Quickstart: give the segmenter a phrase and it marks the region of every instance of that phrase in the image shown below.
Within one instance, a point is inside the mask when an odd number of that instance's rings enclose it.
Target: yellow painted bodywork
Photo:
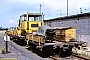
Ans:
[[[16,32],[19,36],[21,34],[21,30],[17,30]]]
[[[65,31],[65,40],[68,41],[71,39],[76,39],[76,29],[69,29]]]
[[[27,34],[26,37],[27,40],[31,40],[33,42],[37,42],[40,46],[41,43],[45,43],[45,36],[41,36],[29,34]]]
[[[74,28],[69,28],[67,29],[55,30],[56,32],[56,36],[55,40],[62,41],[66,41],[67,42],[71,40],[69,39],[73,39],[76,40],[76,29]]]
[[[7,32],[7,34],[11,35],[13,32],[14,31],[10,30],[5,32]]]
[[[66,29],[55,29],[56,35],[57,36],[52,37],[56,40],[54,41],[62,41],[69,42],[71,38],[72,39],[76,40],[76,29],[74,28],[68,28]],[[42,36],[38,35],[27,34],[26,37],[27,40],[31,40],[33,42],[38,42],[38,44],[43,43],[45,43],[45,40],[46,36]]]
[[[21,34],[21,30],[12,30],[8,33],[11,34],[13,36],[17,36]]]
[[[12,30],[9,32],[13,35],[11,36],[16,36],[21,35],[21,33],[23,30],[27,32],[25,33],[29,33],[36,32],[37,31],[39,26],[44,26],[44,22],[42,21],[23,21],[21,24],[21,26],[18,26],[19,30]],[[31,27],[31,24],[38,24],[38,27]]]
[[[25,21],[21,23],[21,30],[24,30],[28,33],[32,33],[33,31],[37,31],[39,26],[44,26],[44,22],[42,21]],[[31,24],[38,24],[38,27],[31,27]]]

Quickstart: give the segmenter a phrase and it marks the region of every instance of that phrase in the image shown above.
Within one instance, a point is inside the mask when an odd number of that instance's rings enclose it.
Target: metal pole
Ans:
[[[6,43],[6,53],[8,53],[8,44],[7,46],[8,42],[7,40]]]
[[[40,15],[41,13],[41,7],[42,7],[40,3]]]
[[[80,9],[80,13],[82,13],[82,6]]]
[[[8,46],[7,35],[6,38],[6,53],[8,53]]]
[[[40,15],[41,13],[41,7],[42,7],[40,3]],[[39,17],[39,20],[43,20],[41,18],[43,17]]]
[[[82,40],[82,36],[80,34],[80,43]]]
[[[43,12],[42,14],[42,18],[41,16],[43,22]]]
[[[68,0],[67,1],[67,17],[68,15]]]
[[[29,21],[28,16],[28,11],[27,14],[27,21]]]

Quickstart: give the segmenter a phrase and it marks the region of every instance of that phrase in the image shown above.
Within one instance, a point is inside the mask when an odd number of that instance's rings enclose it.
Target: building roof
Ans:
[[[44,20],[45,22],[48,21],[60,20],[65,19],[76,18],[87,16],[90,16],[90,12],[88,13],[86,13],[74,15],[62,17],[55,18],[46,20]]]

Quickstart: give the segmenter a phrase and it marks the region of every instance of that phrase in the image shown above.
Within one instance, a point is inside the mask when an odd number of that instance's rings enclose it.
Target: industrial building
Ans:
[[[70,16],[60,17],[52,19],[46,20],[44,20],[46,26],[47,25],[48,25],[52,27],[75,27],[76,29],[76,40],[81,41],[79,40],[83,41],[88,42],[88,45],[90,41],[90,13],[82,13],[84,14],[79,14]],[[89,45],[89,46],[90,46],[90,45]]]

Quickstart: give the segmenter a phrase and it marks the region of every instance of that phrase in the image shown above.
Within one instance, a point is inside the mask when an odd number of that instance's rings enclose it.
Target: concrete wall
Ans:
[[[62,27],[63,26],[63,27],[70,27],[73,26],[76,27],[76,34],[78,35],[76,37],[77,40],[80,40],[80,35],[83,36],[82,40],[90,40],[90,38],[88,36],[90,36],[90,17],[80,17],[78,20],[77,18],[69,18],[70,19],[54,20],[54,21],[48,21],[44,23],[50,26],[50,25],[54,27]],[[87,36],[87,35],[89,35]],[[85,37],[85,38],[84,38]],[[87,37],[87,38],[86,37]]]

